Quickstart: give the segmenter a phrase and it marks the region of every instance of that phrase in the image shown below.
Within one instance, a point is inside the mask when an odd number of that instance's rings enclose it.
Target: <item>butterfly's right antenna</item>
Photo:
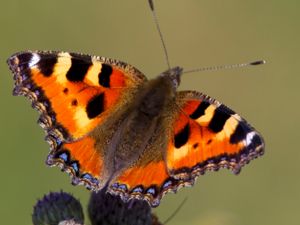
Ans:
[[[165,55],[166,60],[168,67],[169,70],[171,68],[170,65],[167,49],[164,41],[162,33],[160,29],[160,28],[156,14],[156,12],[154,6],[153,0],[148,0],[149,4],[151,10],[153,15],[154,21],[156,25],[157,30],[159,34],[163,47],[163,48]]]
[[[216,71],[226,69],[231,69],[245,67],[249,66],[253,66],[262,65],[266,63],[266,61],[264,60],[256,60],[258,61],[254,61],[245,63],[233,64],[229,65],[225,65],[213,66],[200,68],[188,70],[183,71],[183,74],[188,73],[200,72],[207,71]]]

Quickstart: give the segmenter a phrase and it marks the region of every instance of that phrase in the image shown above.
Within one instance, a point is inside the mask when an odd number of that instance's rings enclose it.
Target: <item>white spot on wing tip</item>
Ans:
[[[249,146],[251,143],[253,138],[256,134],[256,132],[252,131],[253,132],[249,132],[246,136],[246,146]]]
[[[29,62],[29,64],[28,62],[29,67],[33,67],[40,61],[40,57],[37,53],[33,53],[32,56],[32,57]]]

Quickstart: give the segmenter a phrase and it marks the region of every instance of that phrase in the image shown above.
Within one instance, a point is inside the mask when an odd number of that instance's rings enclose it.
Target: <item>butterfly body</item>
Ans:
[[[166,115],[170,113],[170,105],[175,103],[176,88],[171,73],[167,73],[167,75],[158,77],[143,84],[136,93],[132,100],[122,112],[119,119],[115,118],[114,128],[106,128],[106,130],[114,130],[113,135],[109,138],[110,142],[105,145],[100,145],[100,147],[105,153],[105,162],[111,162],[106,164],[104,170],[108,179],[106,182],[109,182],[120,174],[125,169],[132,167],[145,150],[149,152],[146,154],[158,154],[160,159],[162,157],[164,148],[162,147],[155,153],[151,153],[151,148],[147,148],[151,144],[151,138],[155,136],[155,132],[166,138],[161,145],[166,147],[167,141],[166,129],[160,129],[164,127]],[[101,142],[100,138],[103,138],[102,126],[98,127],[91,134],[95,140],[100,140],[96,145]]]
[[[41,115],[38,122],[46,131],[46,139],[50,145],[50,151],[46,163],[51,166],[59,166],[71,175],[73,184],[83,184],[88,188],[96,191],[106,188],[108,192],[121,196],[124,201],[136,198],[145,200],[152,206],[158,206],[162,197],[168,192],[175,192],[181,187],[193,185],[195,179],[208,170],[217,170],[221,168],[230,168],[235,174],[251,160],[263,154],[264,144],[262,137],[242,118],[231,109],[204,94],[194,91],[177,91],[183,68],[176,67],[164,72],[154,79],[149,80],[137,69],[126,63],[108,58],[63,52],[26,51],[15,54],[8,59],[8,63],[14,75],[15,83],[14,94],[27,96]]]

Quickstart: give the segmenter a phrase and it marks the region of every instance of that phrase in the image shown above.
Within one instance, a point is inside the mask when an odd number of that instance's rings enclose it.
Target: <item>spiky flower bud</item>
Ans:
[[[34,207],[33,215],[32,216],[32,220],[34,225],[53,225],[60,224],[60,222],[65,221],[72,220],[78,224],[84,224],[84,216],[82,208],[80,202],[71,195],[63,192],[58,192],[56,193],[50,193],[44,196],[44,198],[38,201]]]
[[[152,225],[152,218],[151,209],[149,205],[145,201],[137,200],[132,200],[126,203],[121,200],[119,196],[115,196],[104,192],[106,191],[101,191],[97,193],[92,193],[89,204],[88,209],[89,214],[92,225]]]

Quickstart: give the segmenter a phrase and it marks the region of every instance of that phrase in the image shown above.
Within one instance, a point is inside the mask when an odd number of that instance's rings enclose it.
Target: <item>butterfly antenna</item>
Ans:
[[[187,200],[187,196],[178,207],[171,215],[171,217],[170,215],[168,219],[166,219],[166,221],[162,224],[165,225],[169,222],[172,221],[170,220],[174,218],[174,217],[180,210],[186,202]]]
[[[226,69],[231,69],[245,67],[249,66],[253,66],[262,65],[266,63],[266,61],[264,60],[257,60],[259,61],[255,61],[246,63],[235,64],[227,65],[213,66],[201,68],[189,70],[183,71],[183,73],[203,72],[204,71],[214,71]]]
[[[148,0],[150,8],[151,9],[155,24],[161,40],[161,44],[162,43],[165,56],[168,68],[170,69],[171,68],[169,60],[169,58],[167,50],[164,39],[163,38],[163,37],[159,24],[156,14],[156,12],[154,6],[153,0]]]

